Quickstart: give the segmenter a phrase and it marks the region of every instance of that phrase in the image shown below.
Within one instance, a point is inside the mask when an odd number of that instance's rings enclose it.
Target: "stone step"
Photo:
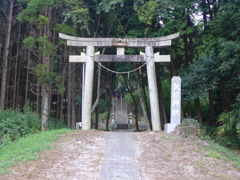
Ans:
[[[117,124],[117,129],[128,129],[128,124]]]

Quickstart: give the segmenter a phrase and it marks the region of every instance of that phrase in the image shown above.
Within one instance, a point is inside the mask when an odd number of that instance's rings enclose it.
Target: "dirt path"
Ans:
[[[216,180],[221,179],[236,180],[240,179],[240,170],[234,168],[232,162],[223,157],[218,159],[207,155],[212,152],[207,152],[204,146],[208,146],[208,144],[196,138],[190,138],[186,139],[179,136],[170,134],[170,135],[159,132],[143,132],[138,134],[133,134],[133,138],[136,139],[138,150],[140,151],[138,159],[138,164],[142,179],[147,180],[191,180]]]
[[[203,146],[207,145],[206,143],[198,140],[181,138],[175,135],[168,135],[161,132],[141,132],[137,133],[127,132],[107,132],[91,130],[82,132],[72,132],[62,137],[53,145],[53,149],[40,153],[41,158],[36,160],[20,164],[10,169],[8,174],[0,176],[0,180],[81,180],[114,179],[109,176],[116,175],[114,172],[117,168],[122,176],[116,176],[116,179],[124,179],[129,180],[133,179],[152,180],[165,180],[194,179],[201,180],[230,179],[235,180],[240,179],[240,171],[234,168],[231,162],[222,157],[219,159],[208,156],[206,150]]]
[[[137,165],[137,157],[135,144],[132,138],[131,137],[131,133],[127,132],[111,132],[111,133],[108,139],[107,144],[106,154],[105,155],[102,163],[102,167],[99,174],[99,179],[102,180],[121,180],[119,179],[125,180],[123,179],[130,180],[136,180],[140,179],[138,170]]]

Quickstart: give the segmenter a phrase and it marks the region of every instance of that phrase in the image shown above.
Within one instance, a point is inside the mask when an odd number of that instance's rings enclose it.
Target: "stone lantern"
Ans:
[[[128,125],[130,129],[130,125],[134,124],[133,123],[133,115],[131,111],[129,114],[129,120]]]
[[[112,112],[111,117],[111,122],[112,128],[116,128],[114,127],[115,125],[115,114],[116,113]]]

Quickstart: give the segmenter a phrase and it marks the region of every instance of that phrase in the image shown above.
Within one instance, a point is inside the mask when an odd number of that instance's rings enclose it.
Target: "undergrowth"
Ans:
[[[39,152],[50,148],[51,146],[51,142],[55,141],[60,135],[68,132],[71,130],[66,129],[62,129],[60,130],[56,130],[48,131],[36,134],[30,134],[25,137],[22,137],[18,139],[18,140],[14,142],[8,141],[4,146],[0,148],[0,174],[3,174],[7,172],[7,168],[11,167],[12,166],[21,162],[32,160],[37,158],[37,152]]]
[[[32,133],[36,133],[40,131],[41,122],[39,116],[35,113],[30,112],[28,113],[24,113],[17,111],[7,110],[5,111],[0,111],[0,146],[5,144],[4,143],[4,142],[10,140],[10,141],[14,141],[21,137],[25,136],[28,134]]]

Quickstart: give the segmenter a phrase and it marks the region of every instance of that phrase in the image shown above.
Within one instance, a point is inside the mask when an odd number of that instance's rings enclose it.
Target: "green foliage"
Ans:
[[[124,0],[102,0],[99,4],[97,8],[97,11],[98,15],[101,11],[106,12],[108,12],[115,8],[119,5],[121,6],[119,7],[123,7],[124,5]]]
[[[108,112],[102,112],[104,113],[99,113],[99,118],[98,116],[99,120],[99,121],[103,121],[107,120],[107,116]],[[92,115],[92,119],[95,119],[96,116],[94,112]]]
[[[34,67],[32,73],[34,74],[40,79],[41,83],[48,83],[46,84],[52,83],[52,79],[55,74],[53,72],[49,72],[49,65],[45,64],[37,64],[35,68]]]
[[[240,89],[239,84],[239,79],[240,57],[240,52],[239,33],[240,25],[239,21],[240,17],[240,6],[239,1],[225,1],[227,2],[220,3],[219,6],[218,12],[216,16],[213,20],[208,23],[209,32],[204,40],[207,45],[206,52],[210,52],[210,51],[214,50],[217,55],[217,60],[216,58],[217,65],[216,69],[219,77],[227,79],[227,86],[230,92],[236,90],[239,92]]]
[[[86,7],[82,1],[74,0],[66,0],[65,3],[66,4],[68,5],[64,12],[63,11],[64,19],[64,23],[68,23],[73,24],[74,28],[78,28],[81,30],[85,30],[90,34],[89,28],[88,27],[90,22],[92,22],[92,20],[89,13],[89,9],[87,8]]]
[[[163,95],[165,106],[166,111],[170,113],[170,103],[171,89],[171,85],[169,81],[165,80],[163,82],[162,80],[162,85]],[[149,94],[147,94],[148,99],[149,98]]]
[[[23,113],[16,111],[12,111],[8,110],[6,111],[2,111],[0,114],[0,140],[2,137],[3,145],[4,145],[10,141],[14,141],[23,136],[25,136],[30,133],[34,133],[39,132],[40,128],[40,119],[38,115],[34,113]]]
[[[25,48],[34,48],[36,43],[36,38],[32,36],[29,36],[23,40],[24,49]]]
[[[216,66],[217,66],[215,54],[213,53],[212,53],[208,56],[203,56],[200,58],[194,61],[185,72],[181,75],[182,79],[182,94],[184,98],[188,100],[192,100],[197,98],[200,97],[204,97],[207,91],[215,88],[219,80],[219,78],[217,75],[217,71]]]
[[[155,0],[151,0],[147,2],[142,6],[142,7],[138,9],[137,14],[140,21],[146,24],[151,25],[153,20],[156,19],[156,10],[158,6],[158,4]]]
[[[107,112],[103,112],[105,113],[100,113],[99,116],[99,120],[103,121],[106,120],[107,120]]]
[[[46,36],[41,36],[37,38],[37,42],[39,43],[39,49],[41,53],[44,57],[47,57],[51,55],[54,51],[54,44],[49,42],[48,41],[48,37]]]
[[[50,22],[48,18],[47,17],[43,15],[39,15],[37,19],[39,29],[40,29],[45,25],[49,25],[49,21]]]
[[[183,121],[181,125],[181,130],[184,137],[189,137],[194,135],[198,135],[198,132],[201,132],[199,131],[200,129],[200,125],[198,121],[194,119],[188,118],[184,119],[183,120]]]
[[[23,42],[25,48],[36,48],[38,47],[39,52],[45,57],[47,57],[51,55],[54,51],[55,50],[54,45],[53,43],[48,42],[48,37],[46,36],[39,36],[38,38],[32,37],[34,36],[30,36],[26,38],[25,38]]]
[[[5,173],[7,172],[7,168],[11,167],[12,166],[21,162],[32,160],[38,158],[37,153],[38,152],[48,149],[51,147],[51,142],[55,141],[60,135],[69,132],[69,130],[65,129],[60,129],[62,130],[57,130],[42,132],[44,133],[35,134],[31,134],[25,137],[20,138],[19,140],[13,143],[8,144],[0,148],[0,174]]]
[[[23,11],[19,14],[18,19],[20,21],[26,21],[30,23],[34,23],[37,22],[38,18],[42,19],[43,16],[40,17],[39,13],[46,7],[48,6],[52,6],[54,4],[54,0],[29,0],[28,2],[27,0],[27,5],[26,9],[22,10]],[[26,3],[26,1],[24,0],[17,0],[22,3]],[[44,21],[46,22],[46,18]]]
[[[61,33],[67,34],[68,35],[77,36],[77,33],[75,28],[71,26],[63,24],[57,24],[55,28],[55,30]]]
[[[238,135],[239,139],[240,137],[240,121],[239,121],[236,126],[236,131]]]
[[[32,73],[36,75],[39,79],[41,83],[52,84],[52,87],[55,88],[61,93],[65,91],[64,84],[62,76],[57,75],[57,73],[49,71],[49,65],[43,64],[38,64],[34,69],[33,67]]]
[[[125,94],[124,99],[125,101],[132,105],[134,105],[134,102],[132,97],[130,93],[126,93],[128,94]],[[137,90],[134,90],[132,93],[134,97],[134,99],[138,99],[137,100],[139,99],[139,95]],[[139,104],[138,104],[139,106],[141,105]]]
[[[218,122],[220,125],[217,130],[217,135],[220,136],[235,136],[238,134],[239,137],[240,135],[239,131],[240,115],[240,94],[239,94],[236,99],[235,105],[234,103],[232,106],[232,111],[228,112],[224,112],[219,116],[218,121]],[[240,144],[239,142],[239,146],[240,148]]]
[[[99,113],[103,113],[107,111],[108,107],[108,102],[103,99],[100,99],[99,102],[98,106],[99,110]]]
[[[58,121],[54,118],[53,117],[49,117],[48,124],[48,130],[55,130],[67,128],[66,124],[63,120],[59,121]]]

